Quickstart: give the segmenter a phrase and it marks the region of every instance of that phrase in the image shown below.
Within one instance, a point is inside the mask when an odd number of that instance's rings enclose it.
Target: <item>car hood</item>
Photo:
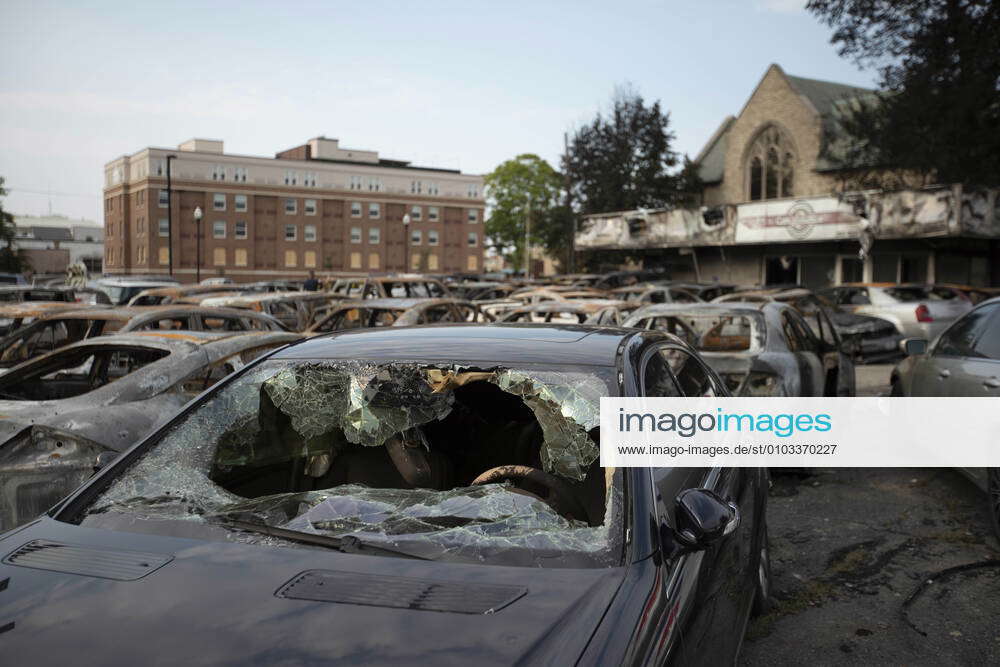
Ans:
[[[888,334],[895,332],[895,326],[889,321],[879,317],[857,314],[844,311],[833,311],[830,316],[839,334],[843,335],[860,334],[884,331]]]
[[[525,568],[422,561],[382,556],[345,554],[323,549],[255,545],[224,541],[208,541],[88,528],[44,518],[0,539],[0,628],[5,653],[30,656],[41,665],[84,661],[107,665],[158,664],[305,664],[336,661],[361,663],[506,664],[523,661],[570,664],[578,659],[624,577],[624,568],[594,569]],[[496,610],[453,611],[461,607],[475,608],[478,600],[514,600]],[[12,553],[29,553],[24,557],[23,565],[11,565]],[[431,598],[438,610],[420,609],[422,599]],[[350,603],[300,598],[352,598]],[[44,547],[35,553],[23,546],[31,543]]]

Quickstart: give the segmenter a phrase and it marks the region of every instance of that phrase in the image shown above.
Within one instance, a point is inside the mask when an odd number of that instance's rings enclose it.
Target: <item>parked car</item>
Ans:
[[[17,609],[15,628],[4,635],[4,651],[48,664],[85,651],[89,660],[106,664],[131,662],[151,654],[150,635],[169,648],[171,662],[267,663],[294,646],[295,662],[558,664],[734,664],[752,606],[766,600],[770,582],[766,522],[767,471],[759,468],[601,468],[592,432],[598,423],[600,395],[726,394],[725,386],[683,341],[662,333],[569,326],[472,325],[358,330],[312,339],[270,356],[217,385],[36,522],[0,539],[5,609]],[[96,641],[109,626],[116,629],[116,641]],[[61,630],[39,643],[39,633],[55,625]]]
[[[314,312],[319,308],[340,300],[338,296],[328,292],[298,291],[300,292],[268,292],[210,296],[199,301],[201,305],[207,307],[221,307],[250,310],[267,314],[277,319],[290,331],[303,331],[313,319]]]
[[[512,285],[504,283],[494,282],[465,282],[447,285],[449,290],[454,297],[471,301],[502,299],[511,293],[514,289]]]
[[[169,330],[232,332],[239,331],[287,331],[281,322],[266,314],[245,310],[169,305],[165,306],[61,309],[41,314],[30,323],[0,338],[0,369],[8,368],[69,344],[93,337],[115,333],[121,334],[133,331],[154,331]]]
[[[893,396],[1000,397],[1000,298],[994,298],[980,304],[950,327],[931,346],[925,339],[907,339],[904,344],[909,355],[894,368],[891,374],[891,392]],[[993,527],[1000,538],[1000,468],[958,468],[987,494]]]
[[[0,304],[0,335],[4,335],[34,321],[36,319],[50,312],[77,309],[84,307],[77,303],[70,301],[42,302],[35,302],[29,301]]]
[[[665,304],[647,306],[636,311],[625,321],[624,326],[662,330],[679,336],[696,349],[725,381],[730,391],[739,396],[853,396],[856,390],[854,367],[849,355],[817,338],[801,315],[789,305],[772,301],[757,303],[697,304],[693,305]]]
[[[685,288],[660,285],[644,284],[638,284],[631,286],[617,288],[611,291],[612,298],[641,303],[697,303],[703,301],[700,297]]]
[[[148,306],[170,304],[178,302],[188,296],[201,295],[220,295],[224,293],[238,293],[238,288],[230,283],[210,283],[212,284],[188,285],[177,285],[147,289],[138,293],[128,301],[128,306]]]
[[[160,287],[175,287],[179,284],[176,279],[164,278],[155,278],[128,277],[124,278],[102,278],[89,282],[87,286],[105,292],[113,305],[125,305],[135,296],[145,290]]]
[[[42,287],[26,285],[5,285],[0,287],[0,302],[7,303],[34,302],[75,302],[74,294],[72,288],[59,286],[53,287]]]
[[[851,313],[804,288],[738,291],[714,299],[712,303],[722,303],[742,301],[757,302],[772,300],[790,304],[805,318],[818,338],[839,348],[847,346],[846,350],[856,361],[872,363],[897,360],[901,355],[900,343],[903,339],[892,322],[878,317]]]
[[[932,340],[953,322],[971,309],[972,305],[968,299],[962,298],[951,290],[912,284],[868,283],[852,283],[819,290],[820,295],[849,312],[875,316],[892,322],[900,334],[905,337],[916,337]]]
[[[494,318],[482,312],[475,303],[456,299],[373,298],[339,302],[317,313],[312,324],[304,331],[308,335],[348,329],[393,326],[406,326],[446,322],[492,322]]]
[[[628,303],[623,301],[605,300],[573,301],[556,301],[552,300],[527,305],[505,312],[500,321],[509,322],[558,323],[589,324],[608,326],[620,326],[631,311],[638,307],[638,303]]]
[[[342,278],[335,281],[330,289],[332,293],[344,298],[445,298],[453,296],[449,290],[440,280],[424,276],[379,276],[375,277],[362,277]]]

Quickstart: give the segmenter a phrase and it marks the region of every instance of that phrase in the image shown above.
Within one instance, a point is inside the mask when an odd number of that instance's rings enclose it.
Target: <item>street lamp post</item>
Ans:
[[[410,249],[411,243],[409,227],[411,219],[409,214],[404,214],[402,221],[404,228],[404,234],[405,238],[404,242],[405,246],[404,257],[404,263],[403,272],[410,272]]]
[[[172,160],[177,159],[176,155],[171,154],[166,157],[166,175],[167,181],[168,203],[168,271],[169,275],[173,275],[173,258],[172,251],[173,247],[172,226],[172,183],[171,178],[172,174],[171,165]]]
[[[197,206],[194,210],[193,217],[196,227],[196,284],[200,284],[201,247],[201,225],[203,214],[201,207]]]

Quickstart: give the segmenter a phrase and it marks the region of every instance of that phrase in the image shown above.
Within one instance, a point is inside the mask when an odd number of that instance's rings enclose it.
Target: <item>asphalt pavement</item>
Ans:
[[[985,495],[962,475],[950,469],[814,469],[809,475],[774,472],[768,514],[772,553],[774,605],[769,613],[751,622],[740,661],[746,665],[896,664],[901,665],[1000,664],[1000,545],[990,529]],[[858,376],[858,395],[887,395],[890,366],[860,366]]]

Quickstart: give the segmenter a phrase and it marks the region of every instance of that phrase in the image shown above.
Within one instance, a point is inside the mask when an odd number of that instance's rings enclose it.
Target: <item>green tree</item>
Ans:
[[[879,69],[881,94],[843,106],[840,120],[841,142],[828,141],[827,156],[844,169],[857,169],[858,185],[905,186],[913,181],[962,182],[972,185],[997,185],[1000,181],[1000,50],[997,39],[1000,34],[1000,3],[986,0],[810,0],[806,9],[833,29],[831,40],[842,56],[853,59],[859,66]],[[906,174],[917,177],[907,183]]]
[[[486,232],[492,246],[499,252],[509,257],[514,265],[520,268],[524,267],[523,258],[526,224],[530,210],[531,226],[530,233],[532,246],[541,245],[548,252],[568,247],[568,232],[555,230],[552,226],[565,225],[565,217],[556,211],[562,192],[563,178],[548,162],[534,154],[522,154],[500,164],[485,177],[485,193],[490,209],[490,215],[486,222]]]
[[[650,208],[659,208],[687,204],[697,197],[701,187],[694,165],[685,157],[680,172],[676,169],[681,162],[679,155],[670,148],[675,136],[669,129],[669,113],[664,112],[659,101],[647,105],[641,95],[629,86],[618,87],[613,97],[610,111],[606,114],[599,113],[593,121],[576,131],[569,144],[563,163],[571,176],[574,198],[578,203],[579,212],[584,214]]]
[[[3,210],[2,200],[0,200],[0,241],[3,245],[0,249],[0,272],[15,273],[20,273],[31,267],[22,252],[14,248],[16,229],[13,215]],[[5,179],[0,176],[0,198],[7,195],[7,191],[3,186]]]

